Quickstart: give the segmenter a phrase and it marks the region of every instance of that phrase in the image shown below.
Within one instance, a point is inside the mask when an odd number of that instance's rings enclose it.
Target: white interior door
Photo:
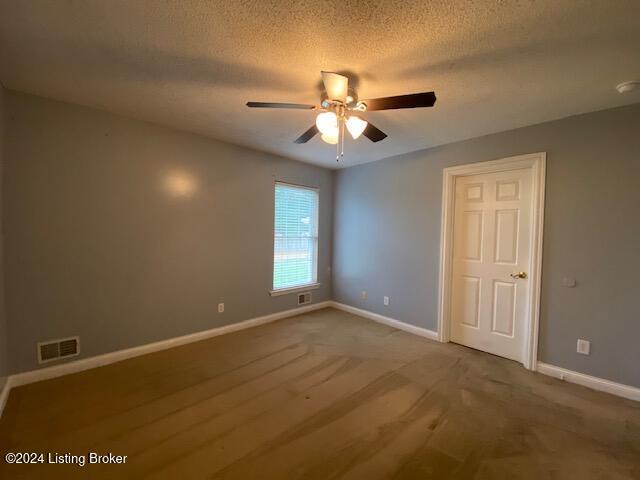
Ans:
[[[521,362],[524,360],[527,317],[528,312],[527,303],[529,283],[531,211],[532,179],[531,169],[522,169],[495,173],[457,177],[455,187],[455,206],[454,215],[450,339],[454,342]]]

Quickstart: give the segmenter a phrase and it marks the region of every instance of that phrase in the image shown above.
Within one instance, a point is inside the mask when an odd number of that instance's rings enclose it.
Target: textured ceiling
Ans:
[[[334,168],[334,148],[316,138],[302,146],[291,142],[315,121],[313,111],[246,109],[247,100],[318,103],[319,70],[352,71],[361,99],[431,90],[439,97],[435,108],[368,113],[366,117],[390,136],[376,145],[363,138],[347,142],[343,167],[436,145],[585,112],[640,102],[639,93],[620,95],[613,88],[620,81],[640,78],[640,4],[639,0],[440,1],[268,1],[262,0],[208,1],[101,0],[65,1],[0,0],[0,81],[8,88],[116,112]]]

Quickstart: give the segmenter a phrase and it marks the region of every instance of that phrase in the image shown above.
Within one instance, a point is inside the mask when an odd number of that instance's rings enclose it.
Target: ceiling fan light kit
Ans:
[[[322,71],[321,75],[325,91],[322,95],[320,106],[290,103],[248,102],[247,106],[253,108],[280,108],[318,110],[323,110],[317,115],[315,124],[293,142],[299,144],[306,143],[318,133],[325,143],[336,145],[336,162],[344,155],[344,146],[345,128],[354,140],[363,135],[373,142],[377,142],[387,138],[386,134],[358,115],[370,111],[427,107],[431,107],[435,104],[436,98],[434,92],[427,92],[359,101],[356,91],[348,87],[349,81],[347,77],[336,73]]]

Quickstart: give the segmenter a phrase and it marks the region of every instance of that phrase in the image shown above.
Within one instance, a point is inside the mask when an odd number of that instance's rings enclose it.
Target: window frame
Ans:
[[[298,184],[290,182],[275,180],[272,189],[272,203],[273,207],[272,224],[271,273],[271,288],[268,293],[272,296],[277,296],[311,290],[319,288],[321,285],[318,280],[318,261],[320,230],[319,218],[320,208],[320,188],[311,186]],[[280,185],[314,191],[317,196],[317,206],[315,214],[315,223],[316,227],[315,244],[313,260],[313,277],[312,282],[295,286],[280,288],[275,288],[274,283],[275,259],[275,235],[276,213],[276,201],[275,194],[277,185]]]

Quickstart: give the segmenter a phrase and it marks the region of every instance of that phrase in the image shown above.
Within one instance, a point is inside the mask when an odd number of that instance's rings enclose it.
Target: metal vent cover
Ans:
[[[312,297],[311,292],[306,292],[304,293],[300,293],[298,296],[298,305],[302,305],[311,303],[312,299]]]
[[[76,356],[79,354],[79,337],[70,337],[63,339],[55,340],[38,343],[38,363],[45,363],[56,360]]]

